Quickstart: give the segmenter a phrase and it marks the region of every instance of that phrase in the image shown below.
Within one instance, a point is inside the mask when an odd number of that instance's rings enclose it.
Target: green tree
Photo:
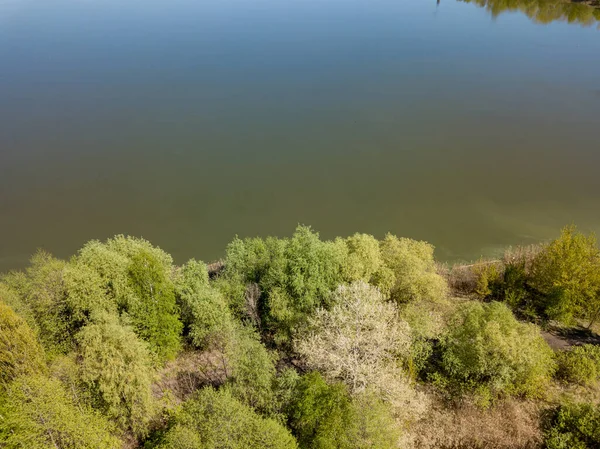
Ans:
[[[100,415],[72,401],[59,381],[38,375],[21,377],[11,384],[7,391],[0,399],[0,447],[8,449],[99,449],[117,449],[121,447],[120,441],[112,435],[113,426]]]
[[[97,311],[113,311],[117,309],[106,296],[99,278],[94,271],[86,267],[58,260],[47,253],[41,251],[32,257],[31,264],[24,273],[12,273],[5,278],[5,282],[19,295],[21,303],[25,305],[35,319],[42,342],[50,353],[66,353],[74,347],[74,334],[89,321],[91,314]]]
[[[566,381],[578,383],[582,385],[592,385],[600,379],[600,345],[585,344],[580,346],[576,346],[566,351],[563,351],[558,354],[558,376]]]
[[[381,254],[386,267],[393,273],[393,283],[391,289],[391,299],[398,303],[412,301],[441,299],[447,295],[447,285],[445,280],[437,273],[433,253],[433,246],[425,242],[398,237],[388,234],[381,243]]]
[[[180,336],[182,328],[176,303],[174,279],[175,273],[171,257],[159,248],[153,246],[145,240],[119,235],[103,243],[96,241],[89,241],[80,251],[74,262],[92,269],[100,278],[103,290],[122,315],[134,328],[137,334],[149,343],[152,350],[163,360],[173,358],[180,348]]]
[[[11,381],[20,376],[25,375],[32,375],[45,372],[44,353],[38,342],[35,334],[24,320],[15,314],[10,307],[3,303],[0,296],[0,391],[8,386]]]
[[[150,355],[145,343],[141,342],[130,328],[121,325],[116,316],[104,314],[95,318],[95,322],[85,327],[76,337],[79,345],[80,375],[82,380],[92,392],[97,406],[124,428],[130,428],[138,435],[144,434],[148,423],[153,413],[153,401],[150,389],[153,377]]]
[[[535,259],[532,268],[532,285],[542,293],[546,299],[545,312],[548,317],[568,322],[574,317],[580,317],[588,319],[591,325],[596,319],[600,313],[600,252],[594,235],[585,235],[576,231],[575,226],[570,226],[563,229],[559,238],[553,241],[542,250]]]
[[[290,425],[302,449],[383,449],[397,447],[399,432],[390,412],[389,406],[372,394],[359,395],[355,401],[351,398],[345,385],[341,383],[328,384],[317,371],[306,375],[298,383],[294,399],[289,406],[289,419]]]
[[[203,388],[193,398],[187,401],[176,415],[172,426],[166,433],[158,447],[162,449],[297,449],[296,442],[288,430],[276,421],[268,418],[263,418],[247,406],[235,399],[227,389],[215,390],[211,388]]]
[[[542,337],[537,326],[518,322],[505,304],[496,302],[486,304],[471,303],[460,309],[449,324],[449,331],[442,339],[442,370],[451,388],[466,389],[473,390],[480,393],[482,398],[492,398],[500,394],[535,396],[542,394],[554,371],[555,367],[553,352]]]
[[[181,268],[179,277],[176,283],[177,301],[180,311],[185,333],[194,346],[204,349],[208,348],[217,340],[225,338],[231,333],[234,321],[226,300],[221,292],[210,285],[205,263],[191,260]]]

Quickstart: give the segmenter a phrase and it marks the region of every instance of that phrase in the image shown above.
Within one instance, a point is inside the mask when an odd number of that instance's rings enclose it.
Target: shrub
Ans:
[[[236,400],[226,389],[216,390],[209,388],[201,389],[192,399],[187,401],[176,415],[172,426],[166,433],[158,447],[162,449],[211,449],[215,448],[224,449],[297,449],[297,443],[287,429],[274,420],[267,418],[262,418],[249,407]]]
[[[381,243],[381,254],[386,267],[392,271],[395,279],[391,290],[391,298],[398,303],[422,300],[434,300],[443,298],[447,293],[446,281],[437,273],[433,254],[434,248],[429,243],[403,238],[398,238],[389,233]]]
[[[314,372],[306,375],[298,383],[294,400],[290,403],[289,414],[290,426],[297,437],[301,448],[320,449],[336,448],[341,449],[383,449],[397,447],[399,435],[388,406],[372,394],[360,395],[355,401],[351,398],[345,385],[340,383],[327,384],[320,374]]]
[[[563,229],[559,238],[553,241],[542,250],[533,261],[531,284],[544,295],[546,299],[544,306],[545,313],[549,318],[569,322],[574,317],[580,317],[587,318],[592,323],[600,312],[600,253],[595,236],[591,235],[586,236],[576,231],[574,225]]]
[[[567,351],[559,352],[558,359],[558,376],[567,381],[578,383],[584,385],[590,385],[596,382],[600,379],[600,346],[585,344],[586,345],[576,346]]]
[[[552,351],[541,336],[539,330],[535,325],[519,323],[505,304],[495,302],[487,304],[471,303],[462,308],[455,316],[449,326],[449,331],[441,340],[442,359],[441,363],[442,375],[450,388],[460,390],[466,389],[475,391],[492,398],[500,394],[536,396],[541,394],[551,377],[555,367]]]
[[[371,235],[358,233],[341,241],[345,245],[347,254],[346,254],[342,269],[344,280],[349,283],[361,280],[365,282],[375,282],[374,276],[383,266],[383,261],[378,240]]]
[[[591,449],[600,447],[600,407],[589,404],[567,404],[558,408],[554,416],[546,433],[546,447],[549,449]]]
[[[35,334],[23,319],[16,315],[12,309],[2,302],[0,297],[0,391],[8,386],[11,381],[16,378],[23,375],[32,375],[44,372],[45,370],[44,354],[38,342]]]
[[[31,448],[36,449],[53,449],[57,448],[72,449],[119,449],[122,443],[110,433],[114,430],[111,424],[98,414],[88,409],[81,404],[74,404],[59,381],[36,375],[23,377],[15,381],[0,400],[0,446],[7,449]]]
[[[138,435],[145,433],[147,424],[153,413],[153,403],[150,389],[152,380],[152,372],[150,356],[146,344],[140,341],[131,329],[120,324],[115,316],[103,315],[96,318],[95,322],[85,327],[78,335],[81,378],[91,390],[99,407],[123,428],[130,428]]]
[[[497,263],[492,261],[491,262],[481,261],[473,266],[473,270],[477,277],[477,281],[475,289],[475,293],[481,298],[486,298],[494,294],[498,284],[500,283],[501,273],[501,269]]]

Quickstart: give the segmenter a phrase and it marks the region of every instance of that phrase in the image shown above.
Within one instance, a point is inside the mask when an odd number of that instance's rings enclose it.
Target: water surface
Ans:
[[[178,263],[192,257],[208,260],[219,258],[234,235],[289,235],[298,223],[310,224],[326,238],[360,231],[382,236],[387,232],[431,241],[443,260],[471,259],[496,252],[505,245],[549,238],[564,224],[575,222],[584,229],[600,231],[600,32],[593,11],[576,14],[546,3],[502,3],[497,0],[470,2],[409,0],[0,0],[0,271],[22,266],[38,246],[65,258],[88,240],[123,233],[144,236],[174,255]]]

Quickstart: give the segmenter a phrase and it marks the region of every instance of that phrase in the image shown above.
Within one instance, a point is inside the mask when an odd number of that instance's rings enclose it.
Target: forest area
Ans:
[[[90,240],[70,260],[60,260],[40,250],[25,270],[6,273],[0,279],[0,448],[7,449],[133,449],[270,449],[513,448],[583,449],[600,447],[600,338],[596,332],[600,316],[600,251],[595,237],[568,226],[554,240],[533,246],[508,248],[502,257],[460,266],[437,263],[431,244],[388,234],[382,240],[363,233],[326,241],[308,226],[299,226],[289,238],[235,238],[226,248],[224,259],[210,264],[194,259],[178,267],[169,254],[144,239],[120,235],[103,242]]]

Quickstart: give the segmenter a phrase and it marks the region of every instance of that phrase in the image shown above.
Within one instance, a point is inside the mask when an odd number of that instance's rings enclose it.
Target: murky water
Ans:
[[[553,236],[561,225],[575,222],[585,230],[600,230],[600,33],[592,7],[543,2],[430,0],[0,0],[0,271],[22,266],[38,246],[64,258],[88,240],[123,233],[143,236],[172,253],[178,263],[192,257],[210,260],[220,257],[233,235],[290,235],[297,223],[310,224],[326,238],[360,231],[382,236],[386,231],[435,243],[440,259],[472,259],[512,243],[526,243]]]

